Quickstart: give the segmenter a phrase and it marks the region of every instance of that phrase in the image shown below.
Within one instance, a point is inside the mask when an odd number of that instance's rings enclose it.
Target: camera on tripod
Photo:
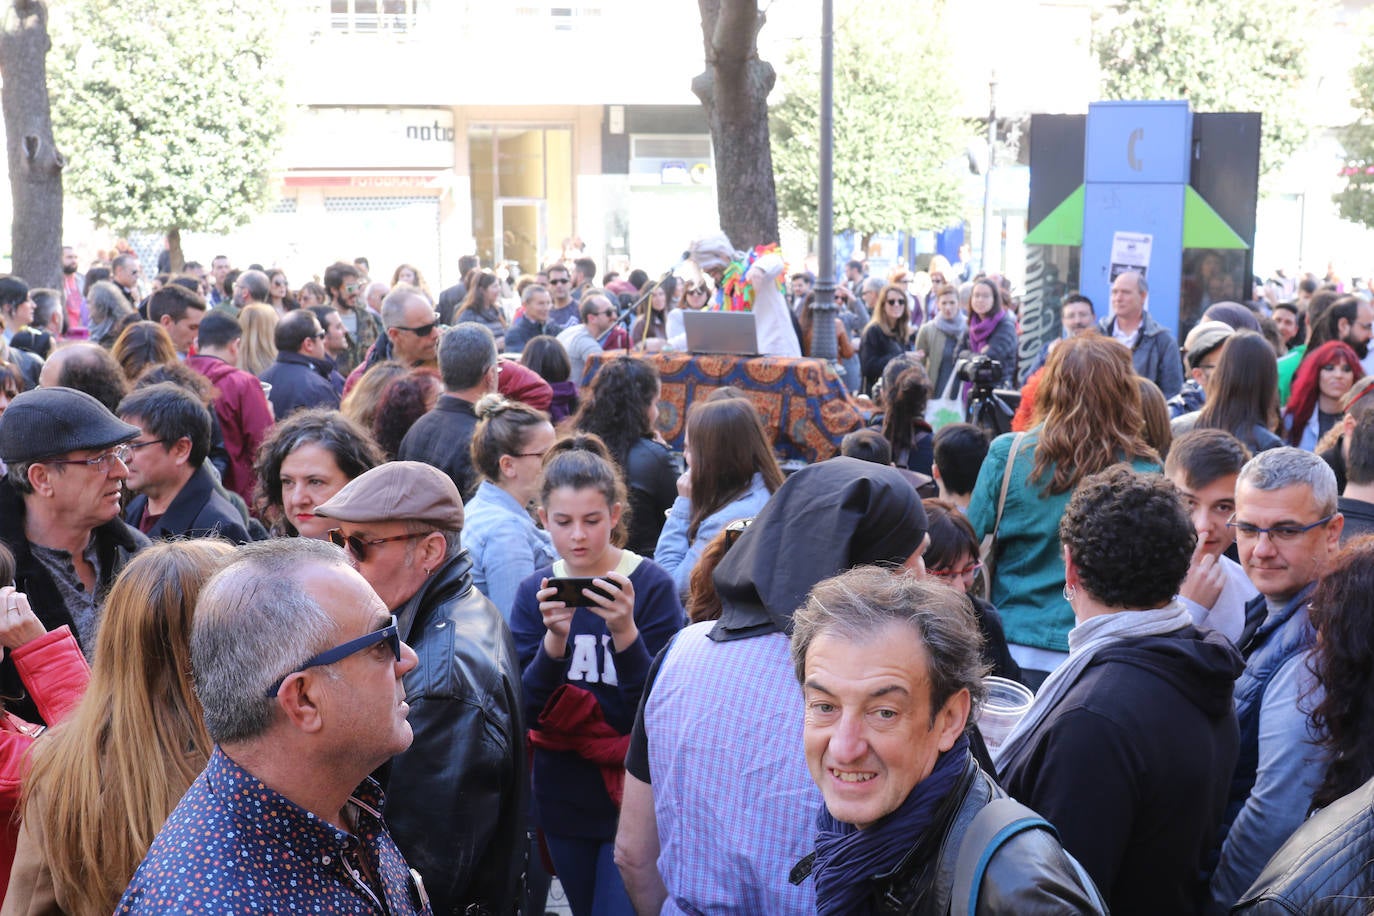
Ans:
[[[972,384],[975,391],[984,390],[990,392],[1002,382],[1004,375],[1003,365],[985,354],[967,355],[958,362],[955,369],[956,377]]]

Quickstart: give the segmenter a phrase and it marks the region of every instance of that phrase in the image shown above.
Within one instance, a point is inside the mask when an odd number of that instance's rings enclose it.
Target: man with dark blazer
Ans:
[[[210,413],[195,395],[174,383],[165,382],[138,389],[122,400],[117,411],[122,420],[139,428],[139,434],[130,444],[128,488],[137,494],[125,509],[125,521],[153,539],[219,536],[238,544],[249,541],[245,519],[222,491],[213,471],[205,464],[210,442]]]

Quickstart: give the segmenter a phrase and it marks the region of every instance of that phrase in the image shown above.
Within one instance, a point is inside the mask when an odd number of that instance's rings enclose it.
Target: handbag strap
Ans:
[[[1016,433],[1010,451],[1005,468],[997,507],[996,518],[992,534],[995,539],[1000,528],[1000,523],[1002,519],[1012,471],[1016,457],[1025,435],[1025,431]]]

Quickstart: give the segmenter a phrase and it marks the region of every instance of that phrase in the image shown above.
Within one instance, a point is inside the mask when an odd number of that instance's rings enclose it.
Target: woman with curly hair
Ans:
[[[1340,400],[1364,375],[1360,358],[1347,343],[1332,340],[1322,344],[1305,356],[1294,378],[1291,393],[1284,412],[1284,439],[1288,444],[1313,452],[1318,442],[1341,418]]]
[[[14,914],[55,913],[84,916],[110,913],[167,817],[204,766],[213,748],[191,680],[190,641],[193,614],[200,588],[235,552],[231,544],[214,539],[195,539],[154,545],[139,552],[121,572],[106,598],[87,694],[65,722],[55,728],[37,745],[25,786],[22,831],[3,911]]]
[[[136,382],[143,373],[154,367],[179,362],[170,334],[160,324],[149,321],[140,321],[125,329],[116,340],[111,351],[130,385]]]
[[[637,554],[652,557],[665,520],[665,514],[677,497],[677,471],[667,445],[653,426],[658,417],[659,379],[657,369],[646,360],[627,357],[606,362],[583,394],[582,404],[573,422],[578,431],[597,435],[604,441],[628,486],[629,537],[626,546]]]
[[[1332,560],[1312,596],[1308,615],[1319,636],[1309,664],[1319,687],[1311,693],[1316,702],[1309,717],[1325,761],[1325,773],[1313,796],[1312,809],[1323,808],[1374,778],[1374,629],[1369,623],[1374,610],[1374,536],[1365,536],[1349,542]]]
[[[917,366],[898,374],[892,390],[884,394],[885,412],[883,418],[882,433],[891,446],[893,463],[898,467],[922,474],[931,475],[934,458],[933,444],[934,432],[924,415],[930,393],[930,381],[924,369]]]
[[[1221,821],[1240,741],[1232,688],[1245,663],[1228,639],[1214,630],[1197,628],[1175,596],[1189,569],[1197,535],[1177,489],[1166,478],[1116,466],[1081,481],[1059,523],[1066,568],[1065,594],[1074,616],[1068,660],[1046,679],[1029,709],[995,753],[1002,785],[1009,794],[1053,823],[1065,848],[1085,867],[1115,913],[1196,913],[1205,888],[1201,878]]]
[[[1143,422],[1139,389],[1129,350],[1107,336],[1091,335],[1062,340],[1050,353],[1037,394],[1029,431],[995,438],[979,471],[969,509],[969,519],[980,539],[997,531],[996,562],[989,599],[1002,613],[1011,652],[1032,688],[1068,656],[1068,633],[1073,625],[1073,610],[1062,596],[1065,580],[1058,526],[1073,490],[1084,478],[1125,460],[1141,471],[1160,471],[1160,457],[1142,438]],[[1009,464],[1011,468],[1002,505],[1003,477]]]
[[[394,460],[404,436],[419,418],[433,408],[443,390],[442,381],[435,370],[420,368],[395,379],[385,388],[378,404],[371,428],[375,440],[389,460]]]
[[[326,539],[333,522],[315,515],[313,509],[330,498],[352,480],[387,460],[370,433],[334,410],[311,409],[298,411],[274,427],[260,447],[254,469],[258,480],[254,503],[255,513],[269,528],[273,536],[297,536]]]

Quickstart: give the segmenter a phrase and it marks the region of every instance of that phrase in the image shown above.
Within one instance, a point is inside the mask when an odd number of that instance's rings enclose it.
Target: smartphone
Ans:
[[[584,588],[609,599],[614,597],[603,589],[593,584],[595,579],[588,577],[555,577],[547,580],[547,586],[558,590],[550,600],[560,601],[570,607],[585,607],[592,603],[583,593]]]

